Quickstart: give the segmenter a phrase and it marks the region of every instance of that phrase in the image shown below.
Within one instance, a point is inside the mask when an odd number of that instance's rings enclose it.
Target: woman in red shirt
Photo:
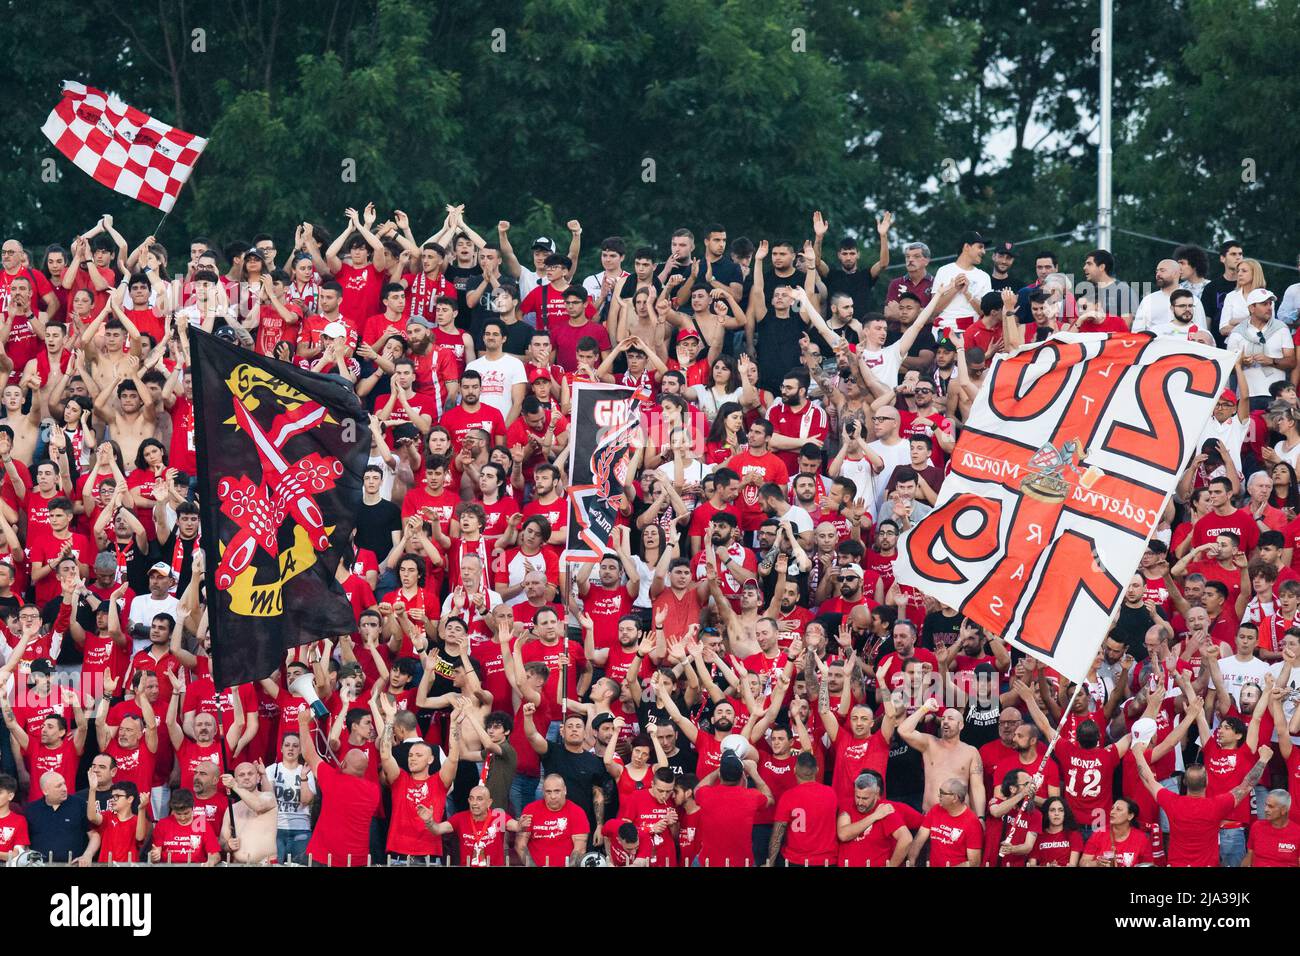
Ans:
[[[747,433],[745,427],[745,415],[742,406],[736,402],[726,402],[719,407],[706,440],[705,464],[710,465],[720,465],[747,448]]]
[[[606,769],[616,781],[621,803],[633,793],[642,789],[652,781],[654,771],[660,766],[667,766],[667,763],[657,763],[651,767],[650,760],[653,743],[649,736],[642,734],[632,740],[630,754],[630,761],[625,765],[615,752],[625,721],[620,717],[614,717],[615,731],[611,736],[603,757]]]
[[[156,540],[155,524],[152,516],[152,510],[155,504],[154,485],[157,480],[163,478],[169,466],[167,448],[155,438],[146,438],[140,444],[135,460],[135,467],[126,478],[126,484],[132,496],[132,503],[136,516],[144,526],[149,540]]]
[[[1068,806],[1062,797],[1054,796],[1045,801],[1041,809],[1043,828],[1028,859],[1027,866],[1062,867],[1078,866],[1083,844],[1081,836],[1077,829]]]

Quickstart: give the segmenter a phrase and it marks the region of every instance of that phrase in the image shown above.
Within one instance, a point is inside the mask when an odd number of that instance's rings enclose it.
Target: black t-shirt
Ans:
[[[163,560],[170,565],[173,552],[168,552],[165,558],[158,557],[155,545],[151,545],[142,551],[137,546],[135,537],[133,534],[129,541],[122,549],[126,567],[126,579],[131,590],[137,594],[148,592],[148,569],[158,560]],[[116,556],[116,543],[110,543],[108,551]]]
[[[959,612],[949,617],[940,610],[927,614],[922,625],[920,646],[932,650],[939,646],[948,646],[958,638],[963,615]]]
[[[851,296],[854,303],[854,314],[859,317],[866,315],[870,311],[871,291],[875,283],[868,269],[857,268],[853,273],[848,273],[837,267],[831,267],[825,278],[828,297],[841,292]]]
[[[961,741],[978,749],[987,743],[998,738],[998,725],[1001,708],[1000,700],[995,698],[989,706],[981,706],[973,694],[968,700],[964,724],[960,734]]]
[[[466,299],[469,290],[477,287],[482,277],[482,268],[477,265],[467,268],[452,263],[444,268],[444,277],[455,289],[459,307],[456,324],[461,330],[468,330],[471,311],[467,308]]]
[[[392,502],[383,498],[374,504],[362,504],[357,507],[356,536],[356,547],[372,551],[381,563],[392,549],[392,532],[401,530],[402,522],[400,509]]]
[[[806,280],[806,272],[796,269],[791,275],[783,277],[776,275],[774,271],[768,270],[764,272],[764,291],[765,303],[771,316],[773,293],[775,288],[782,285],[797,288],[804,287]]]
[[[1146,660],[1147,655],[1145,636],[1153,623],[1150,615],[1145,605],[1134,608],[1122,604],[1112,631],[1113,639],[1123,642],[1136,661]]]
[[[594,806],[592,796],[593,788],[599,786],[605,793],[605,799],[608,804],[613,796],[612,780],[605,768],[603,759],[586,750],[576,753],[569,751],[562,742],[548,743],[548,748],[541,758],[542,765],[545,772],[559,774],[565,781],[567,789],[567,798],[582,808],[586,814],[590,825],[595,826]]]
[[[1019,288],[1009,274],[1004,278],[1000,279],[991,275],[991,291],[1001,291],[1005,289],[1010,289],[1017,292]]]
[[[523,358],[526,354],[535,329],[527,323],[521,320],[511,323],[501,322],[505,327],[505,339],[503,351],[508,354]],[[470,332],[478,355],[482,355],[485,351],[482,336],[485,323],[490,319],[500,319],[499,313],[480,308],[475,308]]]
[[[887,766],[885,784],[886,796],[889,800],[903,802],[920,811],[922,806],[924,791],[925,775],[923,754],[906,744],[896,732],[892,740]]]
[[[711,269],[713,280],[727,285],[733,283],[744,286],[744,277],[740,267],[725,253],[717,262],[713,263]],[[711,288],[707,283],[707,273],[711,270],[702,257],[698,262],[696,286]]]
[[[679,737],[676,753],[667,757],[667,765],[677,777],[686,774],[695,774],[698,760],[698,754],[690,744]]]
[[[800,365],[800,337],[810,328],[792,311],[786,318],[781,318],[769,307],[768,312],[757,322],[755,348],[759,373],[759,387],[774,394],[779,394],[781,382],[790,370]]]
[[[183,556],[180,574],[177,583],[176,595],[183,594],[188,585],[191,576],[193,559],[197,538],[183,541],[180,544]],[[173,529],[165,542],[160,543],[157,560],[172,566],[176,546],[179,535],[179,526]],[[148,591],[147,580],[144,588],[136,593],[144,593]]]
[[[87,849],[89,824],[86,818],[86,801],[74,794],[56,808],[52,808],[41,798],[27,804],[25,810],[32,849],[47,857],[51,856],[55,862],[65,862],[80,855]]]

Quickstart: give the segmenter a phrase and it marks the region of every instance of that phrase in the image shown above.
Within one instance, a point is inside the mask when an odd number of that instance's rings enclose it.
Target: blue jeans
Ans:
[[[305,860],[307,847],[311,834],[311,830],[294,830],[278,829],[276,837],[277,861],[282,863],[287,862],[301,862]]]
[[[1247,831],[1245,827],[1219,829],[1220,866],[1234,868],[1239,867],[1245,855]]]
[[[530,776],[516,773],[509,792],[509,800],[511,808],[516,816],[521,814],[524,807],[540,798],[540,776]]]

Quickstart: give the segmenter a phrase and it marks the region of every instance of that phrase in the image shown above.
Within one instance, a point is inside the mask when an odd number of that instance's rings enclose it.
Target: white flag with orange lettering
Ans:
[[[1178,479],[1198,449],[1196,442],[1234,366],[1234,353],[1201,344],[1149,334],[1064,333],[993,360],[951,459],[951,467],[934,510],[902,537],[895,566],[898,583],[910,585],[952,607],[1074,681],[1083,680]]]

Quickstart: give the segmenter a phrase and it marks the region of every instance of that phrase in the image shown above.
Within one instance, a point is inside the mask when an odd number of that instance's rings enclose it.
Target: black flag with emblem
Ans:
[[[356,624],[351,604],[335,576],[340,554],[350,553],[350,540],[371,442],[367,416],[351,386],[341,378],[308,372],[192,329],[190,335],[198,479],[213,676],[217,688],[266,678],[282,665],[286,649],[354,632]]]

